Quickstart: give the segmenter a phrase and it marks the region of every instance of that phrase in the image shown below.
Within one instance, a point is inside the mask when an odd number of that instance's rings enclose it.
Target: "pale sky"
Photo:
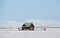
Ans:
[[[0,20],[15,20],[20,21],[23,20],[21,21],[28,19],[34,19],[47,20],[60,20],[60,0],[0,0],[0,10],[1,8],[0,13]]]
[[[4,21],[8,20],[11,21],[9,20],[16,21],[23,21],[28,19],[32,19],[45,20],[51,20],[60,21],[60,0],[0,0],[0,20],[4,20]],[[60,23],[60,22],[59,21],[59,23]]]

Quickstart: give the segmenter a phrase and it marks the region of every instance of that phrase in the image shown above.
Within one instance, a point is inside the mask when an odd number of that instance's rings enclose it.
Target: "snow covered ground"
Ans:
[[[46,30],[43,29],[46,27],[60,27],[60,21],[50,20],[43,20],[33,19],[29,19],[25,21],[20,22],[22,21],[19,22],[19,21],[4,20],[0,20],[0,28],[1,26],[0,31],[0,38],[60,38],[60,28],[46,28]],[[33,31],[26,31],[28,30],[22,31],[21,28],[19,32],[17,28],[17,27],[20,28],[18,27],[22,27],[22,25],[26,22],[32,22],[33,23],[35,27],[40,27],[42,28],[35,28],[35,30]],[[41,27],[41,26],[42,26],[43,27]],[[4,29],[4,27],[5,27],[5,28]],[[12,29],[12,27],[13,27],[13,28]],[[15,29],[15,27],[16,27],[16,28]]]
[[[29,31],[27,30],[23,31],[19,31],[16,29],[15,31],[9,30],[11,31],[0,31],[0,38],[60,38],[60,28],[56,28],[52,29],[53,28],[47,28],[47,30],[45,30],[45,31],[40,29],[40,31],[35,30],[33,31]]]
[[[4,31],[6,32],[2,31],[4,32],[0,32],[0,38],[60,38],[60,32],[58,31]]]

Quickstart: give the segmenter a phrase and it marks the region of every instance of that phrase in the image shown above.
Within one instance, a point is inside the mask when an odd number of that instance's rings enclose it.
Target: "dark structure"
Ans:
[[[34,30],[35,25],[34,27],[33,23],[24,23],[22,26],[22,30],[26,30],[26,29],[30,30]]]

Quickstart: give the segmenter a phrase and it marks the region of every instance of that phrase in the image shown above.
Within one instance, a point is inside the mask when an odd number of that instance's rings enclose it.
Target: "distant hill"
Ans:
[[[47,27],[60,27],[60,21],[50,20],[41,20],[33,19],[29,19],[21,22],[20,20],[20,22],[16,21],[6,20],[0,20],[0,27],[22,27],[22,24],[26,22],[32,22],[35,26],[36,27],[46,26]]]

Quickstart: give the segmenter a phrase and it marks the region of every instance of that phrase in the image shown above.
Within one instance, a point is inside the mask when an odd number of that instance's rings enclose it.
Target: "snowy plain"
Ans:
[[[60,38],[60,28],[46,28],[46,30],[45,31],[41,29],[37,30],[36,27],[34,31],[31,31],[27,30],[21,31],[23,30],[19,31],[16,29],[13,30],[15,31],[10,30],[6,31],[5,29],[5,31],[3,30],[1,31],[0,29],[0,38]]]
[[[33,31],[26,31],[28,30],[22,31],[23,30],[19,31],[17,30],[19,29],[14,28],[8,29],[4,28],[6,29],[0,29],[0,38],[60,38],[60,28],[46,28],[46,30],[43,30],[43,28],[35,28],[35,30]],[[38,20],[32,19],[34,20],[31,19],[26,21],[27,22],[31,22],[35,25],[34,26],[38,27],[43,26],[43,27],[45,26],[52,27],[50,26],[55,27],[60,27],[60,21],[54,21],[50,20],[46,21],[42,20]],[[25,21],[23,22],[11,21],[0,21],[0,27],[8,27],[6,28],[13,27],[21,27],[22,25]]]

